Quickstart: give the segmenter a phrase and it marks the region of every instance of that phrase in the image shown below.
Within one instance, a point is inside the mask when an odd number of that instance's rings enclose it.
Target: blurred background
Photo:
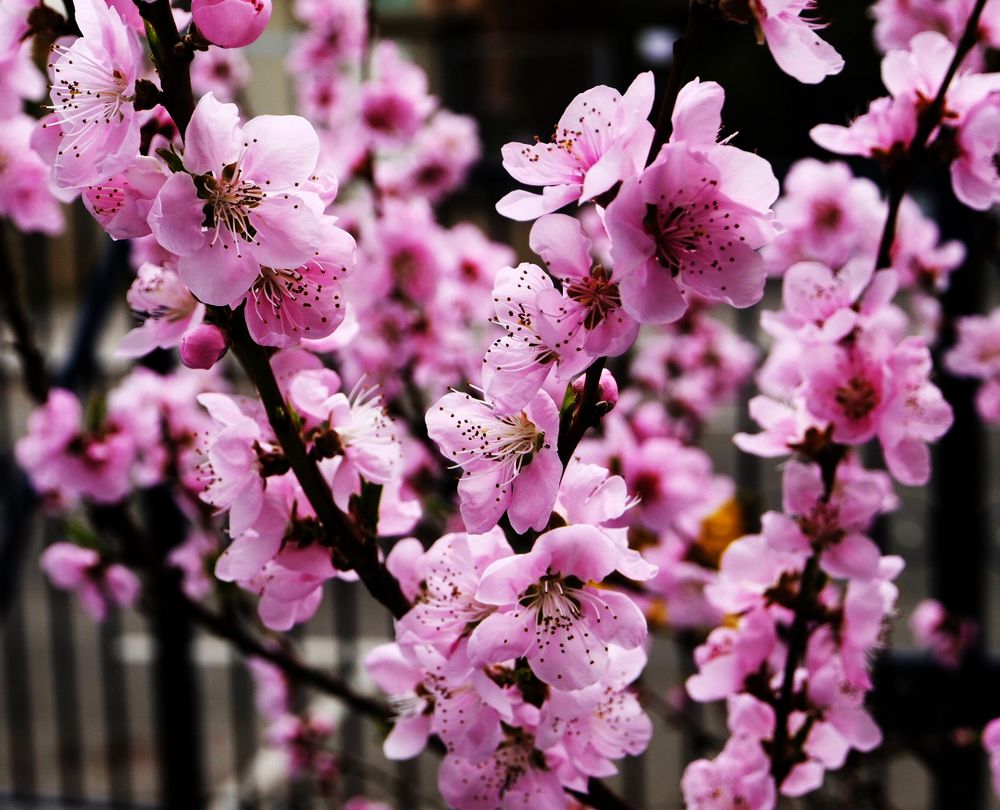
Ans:
[[[166,778],[200,781],[208,805],[215,808],[323,806],[307,784],[286,785],[276,762],[260,749],[261,731],[253,709],[253,684],[239,656],[213,637],[192,638],[191,664],[166,677],[193,678],[199,707],[187,723],[204,772],[174,775],[158,752],[171,743],[156,720],[162,684],[152,669],[156,632],[139,613],[113,613],[103,625],[93,625],[70,596],[48,587],[37,568],[44,543],[59,539],[56,527],[26,515],[12,459],[12,444],[23,431],[29,404],[20,387],[16,358],[5,340],[0,347],[0,636],[0,807],[161,807]],[[473,220],[528,260],[527,228],[499,218],[492,205],[515,185],[500,165],[499,148],[504,143],[547,136],[572,96],[599,83],[623,89],[644,69],[666,75],[673,41],[686,26],[686,4],[677,0],[379,0],[376,8],[379,35],[398,40],[427,71],[443,106],[477,119],[485,151],[466,188],[443,203],[443,222]],[[949,778],[984,780],[974,724],[1000,713],[988,705],[1000,679],[987,653],[968,671],[942,674],[913,652],[903,620],[890,637],[898,654],[882,665],[879,716],[887,731],[887,745],[848,777],[831,776],[828,794],[800,804],[807,807],[937,808],[974,809],[949,803]],[[780,178],[795,158],[824,155],[808,141],[808,129],[820,122],[844,123],[882,91],[864,0],[819,3],[819,15],[834,22],[823,35],[846,57],[845,71],[816,88],[802,85],[781,73],[747,27],[719,24],[695,52],[692,75],[718,81],[726,88],[723,135],[737,133],[738,144],[769,159]],[[1000,580],[995,562],[997,489],[987,478],[987,460],[997,459],[997,438],[975,427],[936,469],[935,484],[902,492],[904,507],[881,528],[886,549],[906,557],[899,610],[904,620],[918,600],[933,593],[958,611],[981,621],[986,651],[1000,643]],[[93,334],[95,363],[77,369],[98,383],[120,377],[127,368],[111,352],[132,322],[123,297],[131,278],[110,276],[111,306],[87,298],[95,276],[112,272],[115,247],[104,241],[81,206],[72,206],[66,236],[54,241],[6,232],[6,248],[23,273],[35,326],[55,369],[80,347],[79,333]],[[335,671],[371,692],[359,663],[369,648],[391,637],[389,617],[356,587],[335,581],[315,619],[296,634],[306,662]],[[437,807],[434,755],[409,763],[389,763],[381,757],[381,728],[337,709],[344,796],[360,793],[402,808]],[[636,807],[679,808],[679,779],[686,760],[701,754],[695,741],[651,707],[657,730],[646,756],[626,763],[611,784]],[[286,0],[275,0],[275,15],[261,39],[247,50],[255,74],[247,95],[253,114],[293,112],[292,92],[283,64],[295,25]],[[747,424],[743,404],[724,410],[703,441],[721,473],[729,474],[766,509],[779,505],[775,464],[741,457],[729,437]],[[974,246],[954,311],[987,310],[997,302],[996,270]],[[666,699],[687,674],[680,646],[658,640],[645,679],[647,688]],[[944,208],[925,212],[939,219],[944,237],[996,245],[995,221]],[[927,760],[914,740],[955,734],[955,763]],[[731,318],[744,334],[754,338],[757,309]],[[967,494],[959,515],[949,497],[956,489]],[[774,308],[779,296],[775,287],[761,307]],[[703,720],[718,727],[720,719],[710,706]],[[929,173],[920,182],[932,189],[941,179]]]

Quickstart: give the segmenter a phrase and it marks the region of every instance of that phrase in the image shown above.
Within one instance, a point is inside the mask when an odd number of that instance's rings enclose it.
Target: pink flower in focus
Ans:
[[[501,268],[496,275],[493,292],[495,322],[505,330],[505,334],[494,341],[486,352],[483,362],[483,390],[500,412],[512,412],[523,407],[534,397],[554,366],[559,380],[564,381],[581,372],[594,358],[583,350],[585,334],[579,330],[571,331],[570,324],[563,322],[552,323],[544,317],[546,304],[552,307],[552,299],[561,300],[549,276],[536,265],[524,263],[514,267]]]
[[[53,166],[55,181],[62,187],[82,187],[102,181],[125,169],[138,154],[140,143],[140,123],[133,107],[136,80],[141,77],[143,66],[141,48],[135,33],[128,28],[117,11],[109,8],[102,0],[80,0],[76,7],[75,19],[83,35],[69,46],[54,46],[54,53],[58,55],[50,66],[52,72],[51,113],[40,126],[53,128],[61,135]]]
[[[313,257],[297,268],[284,270],[261,265],[259,275],[246,294],[244,314],[250,334],[258,344],[283,348],[294,345],[302,339],[321,339],[333,333],[343,321],[347,310],[341,282],[355,267],[355,241],[349,234],[332,224],[331,218],[324,217],[322,221],[321,241]]]
[[[613,357],[624,353],[634,342],[639,325],[624,312],[613,269],[591,259],[591,239],[587,237],[579,220],[562,214],[549,214],[538,219],[530,230],[530,248],[543,259],[550,273],[562,283],[563,295],[552,289],[539,294],[538,303],[544,318],[571,341],[579,334],[586,336],[581,347],[586,357],[608,356]]]
[[[628,755],[637,756],[645,750],[653,734],[652,722],[640,704],[637,694],[627,687],[642,673],[647,661],[646,651],[639,647],[626,651],[612,645],[609,649],[610,664],[598,683],[569,693],[554,688],[542,706],[536,742],[543,751],[561,742],[571,763],[584,775],[602,777],[614,775],[617,770],[612,761]]]
[[[217,325],[202,323],[187,331],[181,339],[179,347],[179,354],[182,364],[192,369],[210,369],[225,355],[229,347],[228,337]]]
[[[528,529],[542,530],[547,524],[556,498],[562,467],[557,450],[559,419],[557,408],[549,395],[540,390],[522,411],[507,415],[497,414],[493,403],[455,392],[447,394],[431,407],[426,416],[429,436],[439,445],[443,454],[464,470],[458,485],[462,516],[468,532],[483,533],[493,528],[506,510],[514,531],[522,533]]]
[[[147,220],[155,237],[164,248],[179,256],[178,271],[180,278],[202,302],[218,305],[233,305],[247,292],[264,268],[298,268],[314,257],[323,242],[322,202],[316,194],[302,190],[317,165],[319,141],[309,122],[296,116],[259,116],[240,127],[236,105],[219,103],[211,93],[200,99],[187,130],[183,158],[185,171],[172,174],[158,193]]]
[[[822,25],[802,17],[803,13],[811,11],[814,6],[813,0],[750,0],[750,8],[762,33],[774,59],[783,72],[806,84],[817,84],[827,76],[840,73],[844,65],[844,60],[834,48],[819,37],[815,32]]]
[[[617,568],[621,559],[620,548],[595,527],[580,525],[554,529],[538,537],[531,551],[496,561],[484,571],[475,599],[497,608],[476,627],[469,639],[469,657],[477,664],[499,663],[524,656],[536,677],[559,689],[578,689],[597,683],[609,665],[607,645],[612,642],[627,650],[639,646],[646,637],[646,624],[643,615],[628,596],[608,589],[598,589],[586,583],[600,582]]]
[[[142,324],[132,329],[122,340],[117,349],[117,355],[125,357],[140,357],[158,348],[171,348],[179,345],[185,333],[201,324],[204,316],[204,305],[198,302],[181,282],[173,270],[144,262],[138,269],[136,279],[129,288],[127,299],[129,306],[134,313],[145,318]]]
[[[237,48],[244,47],[255,41],[260,35],[270,19],[272,8],[271,0],[192,0],[191,9],[193,20],[198,29],[210,42],[223,48]]]
[[[87,209],[99,224],[115,239],[139,238],[151,232],[147,219],[154,199],[168,177],[159,161],[154,158],[140,155],[136,157],[124,170],[102,182],[88,186],[82,192],[82,199]]]
[[[662,323],[678,319],[688,307],[681,289],[689,288],[711,300],[723,300],[737,307],[748,307],[761,299],[766,278],[763,263],[756,250],[773,239],[774,231],[770,213],[726,194],[729,189],[750,201],[766,207],[775,198],[768,192],[760,196],[755,186],[737,190],[739,174],[726,175],[707,156],[681,142],[665,144],[656,161],[637,178],[626,181],[607,211],[606,224],[612,240],[612,255],[624,310],[641,323]]]
[[[615,184],[639,173],[646,160],[655,130],[647,119],[652,106],[654,91],[652,73],[640,74],[624,94],[605,86],[598,86],[576,96],[559,120],[551,142],[530,144],[508,143],[502,149],[504,168],[520,183],[545,187],[540,195],[521,190],[512,192],[497,203],[497,211],[514,220],[530,220],[555,211],[573,201],[590,201],[612,188]]]

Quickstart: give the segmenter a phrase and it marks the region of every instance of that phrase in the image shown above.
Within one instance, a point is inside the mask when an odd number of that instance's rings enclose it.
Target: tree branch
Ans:
[[[987,0],[977,0],[934,100],[920,112],[916,132],[904,155],[888,168],[888,213],[880,241],[876,261],[876,271],[891,265],[891,250],[895,237],[900,205],[913,176],[914,171],[926,152],[927,143],[934,129],[941,123],[947,91],[962,62],[979,40],[979,22]]]
[[[22,371],[22,378],[25,388],[35,403],[41,405],[47,400],[51,384],[47,370],[44,356],[37,344],[24,300],[20,275],[15,268],[7,245],[5,228],[0,224],[0,287],[3,291],[1,306],[13,336],[13,347],[19,358]]]

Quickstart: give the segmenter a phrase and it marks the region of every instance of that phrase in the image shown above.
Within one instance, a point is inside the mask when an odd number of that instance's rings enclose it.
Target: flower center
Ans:
[[[235,237],[251,243],[258,232],[250,221],[250,211],[260,205],[264,198],[264,192],[260,187],[242,179],[242,169],[237,161],[223,167],[221,174],[218,178],[212,173],[207,173],[194,178],[199,197],[206,201],[203,210],[204,216],[203,227],[216,230],[213,245],[224,228]]]
[[[608,314],[621,307],[621,302],[617,284],[611,281],[604,267],[599,264],[592,269],[590,276],[585,279],[575,281],[567,287],[567,296],[576,301],[587,310],[584,319],[585,329],[592,330],[605,320]]]
[[[853,377],[843,385],[837,388],[835,392],[835,400],[845,414],[852,420],[860,420],[869,414],[878,405],[878,394],[870,381],[863,378]]]

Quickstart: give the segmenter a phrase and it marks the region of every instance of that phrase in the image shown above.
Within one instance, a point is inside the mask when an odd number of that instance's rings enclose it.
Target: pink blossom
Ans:
[[[185,332],[179,346],[179,354],[181,361],[186,367],[194,369],[210,369],[225,355],[229,347],[228,337],[217,325],[203,323]]]
[[[687,807],[691,810],[731,810],[736,807],[752,810],[773,810],[776,804],[776,793],[773,779],[770,773],[770,761],[757,741],[743,737],[734,736],[730,739],[725,748],[714,760],[699,759],[688,765],[682,778],[681,787]]]
[[[355,241],[349,234],[332,224],[331,218],[324,217],[320,243],[314,256],[297,268],[284,270],[261,265],[259,274],[247,293],[244,314],[249,332],[258,344],[287,348],[302,339],[321,339],[333,333],[343,322],[347,309],[341,282],[355,267]]]
[[[802,13],[812,11],[814,4],[811,0],[751,0],[750,8],[775,61],[784,72],[806,84],[817,84],[827,76],[840,73],[844,65],[844,61],[834,48],[819,37],[815,32],[821,25],[803,17]]]
[[[559,418],[555,404],[547,394],[540,390],[522,411],[507,415],[498,414],[493,403],[455,392],[447,394],[431,407],[426,416],[429,436],[439,445],[443,454],[464,470],[458,485],[462,516],[470,533],[483,533],[494,527],[505,510],[515,531],[523,532],[530,528],[542,530],[548,522],[556,497],[562,469],[557,450]]]
[[[183,573],[182,589],[189,598],[196,600],[202,599],[211,592],[213,583],[210,577],[208,561],[213,554],[217,552],[217,538],[210,533],[202,531],[193,531],[182,544],[174,548],[168,556],[168,562]]]
[[[58,542],[49,546],[41,556],[40,561],[41,568],[54,586],[64,590],[76,591],[83,607],[94,621],[101,622],[106,617],[108,602],[124,607],[133,605],[139,594],[140,582],[134,574],[122,565],[104,561],[95,549],[81,547],[69,542]]]
[[[553,324],[545,317],[546,307],[552,307],[551,299],[562,300],[549,276],[536,265],[524,263],[515,267],[504,267],[496,275],[493,298],[496,321],[506,332],[487,349],[483,364],[483,390],[500,412],[513,412],[525,406],[538,391],[554,366],[559,380],[564,381],[581,372],[594,358],[583,350],[584,333],[561,320]]]
[[[879,223],[884,219],[884,208],[876,184],[866,178],[855,177],[848,166],[842,162],[822,163],[814,159],[802,159],[793,164],[783,181],[783,194],[774,207],[775,215],[785,229],[762,252],[770,274],[781,275],[788,266],[800,261],[816,261],[838,269],[854,256],[872,256],[873,262],[880,235]]]
[[[1000,95],[999,89],[970,109],[957,135],[958,156],[952,161],[950,169],[953,189],[959,200],[970,207],[979,210],[988,210],[1000,201],[1000,171],[997,167],[1000,158]]]
[[[147,218],[154,199],[167,178],[160,163],[154,157],[136,156],[134,160],[122,171],[102,182],[90,185],[83,190],[82,197],[85,207],[98,222],[114,239],[137,238],[151,233]]]
[[[237,48],[244,47],[255,41],[260,35],[270,19],[272,9],[271,0],[193,0],[191,6],[193,20],[198,29],[210,42],[223,48]]]
[[[375,184],[386,193],[401,198],[419,196],[435,202],[456,189],[464,182],[471,167],[480,157],[480,146],[477,125],[473,118],[439,109],[417,132],[412,143],[404,152],[379,159],[375,165]]]
[[[711,300],[723,300],[739,308],[755,304],[762,296],[765,277],[763,262],[755,250],[771,240],[774,232],[769,213],[763,209],[775,199],[769,192],[759,193],[755,184],[737,188],[739,173],[725,174],[703,153],[689,148],[685,142],[665,144],[656,161],[637,178],[626,180],[607,212],[606,224],[613,243],[612,252],[624,310],[641,323],[662,323],[678,319],[688,307],[682,291],[686,287]]]
[[[1000,718],[996,718],[988,723],[983,731],[983,745],[989,756],[989,761],[992,778],[992,784],[995,795],[1000,796]]]
[[[620,294],[612,269],[594,261],[591,256],[591,239],[587,237],[579,220],[562,214],[549,214],[538,219],[530,231],[530,247],[544,260],[549,272],[562,283],[563,295],[549,289],[539,296],[538,302],[544,316],[559,332],[568,336],[571,343],[577,334],[583,334],[582,353],[589,357],[621,355],[633,344],[639,325],[622,310]]]
[[[591,89],[575,97],[560,119],[551,142],[530,144],[508,143],[502,149],[504,167],[518,182],[544,187],[541,195],[520,191],[511,192],[498,202],[497,209],[502,215],[518,220],[530,220],[554,211],[573,201],[589,201],[609,190],[617,183],[640,172],[646,161],[653,135],[653,127],[647,120],[652,105],[654,92],[652,73],[640,74],[624,94],[603,85]]]
[[[582,774],[601,777],[610,776],[617,772],[612,760],[620,759],[627,755],[636,756],[645,750],[652,736],[652,721],[643,710],[636,694],[627,687],[641,674],[648,658],[641,647],[626,651],[612,645],[609,649],[610,663],[602,678],[595,684],[573,692],[552,690],[542,707],[536,740],[539,747],[545,750],[561,742],[571,763]]]
[[[757,608],[741,616],[737,627],[718,627],[710,633],[706,642],[695,650],[695,659],[699,672],[687,679],[686,687],[689,695],[696,701],[703,702],[721,699],[742,690],[747,676],[757,671],[761,664],[769,658],[777,643],[775,621],[765,608]]]
[[[936,0],[877,0],[870,9],[875,21],[875,38],[882,51],[905,48],[916,34],[925,31],[937,31],[943,33],[953,42],[957,43],[974,8],[975,0],[957,0],[947,3],[941,3]],[[988,0],[982,13],[980,24],[980,35],[982,43],[997,46],[1000,42],[1000,8],[995,0]]]
[[[582,525],[558,528],[539,536],[530,552],[492,562],[483,574],[475,599],[498,608],[476,627],[469,639],[469,656],[477,664],[498,663],[524,656],[535,675],[550,685],[566,689],[578,689],[596,683],[608,667],[608,642],[630,650],[642,643],[646,635],[645,619],[629,597],[610,590],[600,590],[584,583],[601,581],[620,565],[621,555],[618,546],[596,528]]]
[[[292,378],[289,389],[291,401],[305,420],[307,433],[312,439],[315,454],[322,459],[321,468],[330,483],[335,502],[344,512],[348,509],[350,496],[360,493],[362,480],[378,484],[387,484],[394,478],[402,460],[401,445],[395,433],[395,428],[377,388],[365,389],[360,382],[348,395],[339,391],[340,379],[334,372],[322,369],[302,371]]]
[[[389,759],[407,759],[422,751],[431,733],[438,735],[450,753],[473,762],[482,761],[493,755],[502,738],[501,721],[513,722],[513,696],[495,683],[482,669],[471,666],[462,645],[452,648],[446,658],[439,649],[426,643],[382,644],[365,657],[365,668],[380,689],[388,693],[397,713],[393,727],[382,748]]]
[[[132,103],[135,95],[135,84],[142,71],[142,51],[135,33],[128,28],[117,11],[109,8],[102,0],[82,0],[77,4],[75,18],[83,35],[69,46],[55,46],[54,53],[58,55],[50,66],[53,77],[51,95],[53,113],[44,120],[42,127],[53,127],[61,136],[53,167],[56,182],[62,187],[82,187],[104,180],[125,169],[139,152],[140,124]]]
[[[127,294],[128,303],[133,312],[145,318],[141,324],[130,331],[122,340],[117,350],[118,355],[126,357],[140,357],[157,348],[169,348],[179,345],[185,333],[201,324],[204,317],[204,305],[198,302],[181,282],[173,270],[144,262],[138,269],[136,279],[131,285]]]
[[[909,620],[909,626],[917,645],[930,651],[934,658],[947,667],[954,668],[958,667],[964,655],[978,635],[976,623],[972,620],[950,615],[941,603],[933,599],[922,599],[914,609]]]
[[[477,601],[476,595],[483,572],[495,561],[511,556],[513,552],[498,526],[484,535],[447,534],[436,541],[426,552],[420,553],[408,563],[403,563],[400,555],[406,547],[395,546],[387,561],[390,571],[402,582],[404,589],[411,584],[408,595],[414,602],[413,608],[397,622],[397,637],[408,636],[434,645],[443,652],[452,649],[456,641],[495,609],[493,605]]]
[[[234,537],[253,527],[263,505],[264,476],[273,462],[280,468],[281,455],[261,405],[258,401],[242,397],[233,397],[216,393],[198,395],[198,402],[205,407],[213,421],[213,429],[207,437],[203,467],[205,486],[200,499],[221,509],[229,511],[229,530]]]
[[[420,67],[405,59],[394,42],[383,40],[377,43],[371,54],[371,66],[372,76],[362,89],[361,104],[361,116],[369,136],[376,146],[389,146],[398,144],[414,136],[423,122],[436,106],[436,100],[428,94],[426,74]]]
[[[262,267],[298,268],[314,257],[322,243],[323,229],[320,216],[324,205],[316,194],[301,189],[315,170],[319,149],[317,135],[306,120],[295,116],[261,116],[240,127],[236,105],[219,103],[210,92],[199,101],[187,130],[183,158],[185,171],[172,174],[158,193],[149,215],[149,224],[156,239],[165,248],[179,256],[178,272],[182,281],[205,303],[220,305],[235,304],[260,276]]]
[[[67,390],[56,388],[51,391],[45,404],[35,409],[29,417],[27,434],[18,441],[15,450],[17,461],[28,474],[33,486],[39,493],[69,502],[83,496],[98,503],[114,503],[123,499],[130,490],[130,469],[134,459],[134,445],[132,439],[115,424],[107,423],[91,431],[83,431],[83,410],[77,398]]]
[[[955,346],[949,350],[945,357],[945,366],[954,374],[986,380],[1000,377],[1000,309],[996,309],[986,316],[966,316],[957,321],[957,340]]]
[[[55,235],[61,232],[64,226],[63,215],[52,189],[49,166],[31,145],[34,123],[29,116],[18,113],[6,118],[0,118],[0,217],[8,217],[19,230]]]
[[[193,90],[199,96],[212,92],[219,101],[227,102],[234,101],[239,93],[248,85],[250,77],[250,66],[243,54],[236,50],[221,48],[211,48],[206,51],[196,52],[191,67],[191,78]]]

